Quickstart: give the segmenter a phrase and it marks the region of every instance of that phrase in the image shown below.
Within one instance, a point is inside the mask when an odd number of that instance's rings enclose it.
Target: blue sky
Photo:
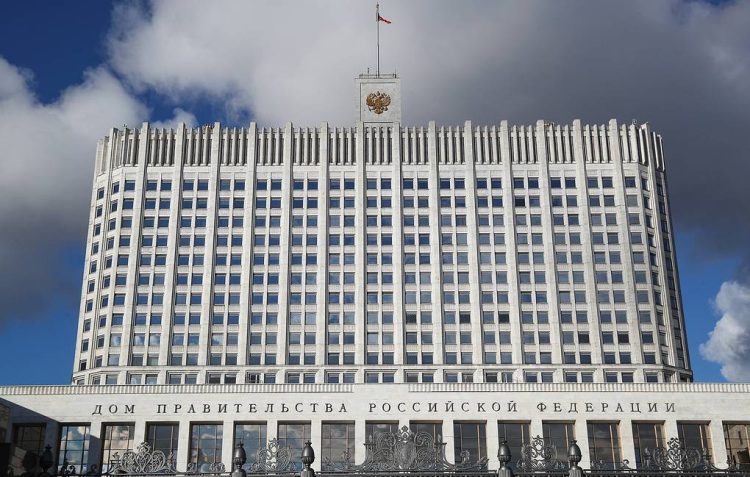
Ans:
[[[369,3],[329,2],[306,4],[227,4],[222,17],[201,2],[173,4],[87,2],[11,2],[5,6],[0,28],[0,129],[0,141],[5,147],[40,140],[30,119],[49,122],[44,132],[67,127],[66,139],[27,153],[24,148],[0,158],[7,177],[28,177],[10,161],[42,161],[52,165],[45,180],[20,185],[17,194],[0,197],[23,215],[0,208],[1,224],[18,225],[37,239],[28,241],[2,230],[0,263],[6,275],[22,277],[0,284],[0,340],[1,384],[67,383],[72,369],[90,180],[96,140],[112,126],[143,121],[246,124],[251,119],[274,126],[291,119],[313,125],[325,120],[344,125],[351,123],[352,78],[372,62]],[[432,118],[453,125],[470,118],[481,124],[504,119],[525,124],[542,117],[561,122],[602,122],[611,117],[649,121],[664,135],[677,234],[677,249],[692,363],[697,381],[748,380],[738,369],[750,352],[750,326],[746,291],[750,216],[744,179],[750,170],[739,132],[748,130],[749,39],[750,9],[741,4],[664,1],[598,5],[578,3],[560,11],[532,2],[489,6],[480,14],[450,3],[381,3],[381,12],[395,22],[381,33],[385,68],[397,69],[404,79],[406,119],[418,125]],[[720,330],[711,347],[714,361],[708,361],[699,350],[720,318],[730,327]],[[727,287],[720,311],[713,306],[718,293],[726,283],[737,283],[733,296]],[[46,200],[40,205],[25,196],[41,189]],[[83,130],[74,120],[90,117],[93,124]],[[619,20],[607,28],[594,26],[611,17]],[[708,159],[722,171],[703,171]],[[285,34],[273,23],[282,18]],[[62,160],[64,175],[54,173]]]

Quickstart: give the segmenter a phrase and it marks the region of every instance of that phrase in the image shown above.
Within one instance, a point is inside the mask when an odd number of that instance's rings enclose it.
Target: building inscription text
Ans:
[[[440,402],[402,401],[393,402],[387,401],[367,402],[367,414],[378,414],[407,413],[411,414],[454,413],[517,413],[520,405],[534,408],[523,410],[539,413],[656,413],[664,412],[675,413],[675,402],[567,402],[545,401],[519,403],[515,401],[502,402],[498,401],[486,402],[453,401],[448,400]],[[270,403],[195,403],[189,404],[167,403],[157,403],[154,414],[305,414],[311,413],[348,414],[350,411],[345,402],[272,402]],[[97,404],[90,415],[113,415],[136,414],[136,404]]]

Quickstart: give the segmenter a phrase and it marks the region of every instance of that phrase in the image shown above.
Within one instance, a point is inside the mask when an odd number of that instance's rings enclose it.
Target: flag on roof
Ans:
[[[383,17],[379,14],[379,4],[377,4],[376,7],[376,20],[377,22],[381,22],[381,21],[387,24],[391,24],[391,21]]]

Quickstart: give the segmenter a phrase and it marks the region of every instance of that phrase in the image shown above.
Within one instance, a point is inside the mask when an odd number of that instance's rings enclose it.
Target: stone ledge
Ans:
[[[306,394],[337,393],[349,394],[362,387],[391,387],[415,393],[442,392],[454,393],[461,392],[599,392],[614,393],[618,392],[631,393],[637,392],[688,393],[750,393],[750,383],[412,383],[370,384],[206,384],[184,385],[104,385],[84,386],[62,385],[36,385],[0,386],[0,395],[99,395],[122,394],[223,394],[246,393],[269,394],[301,393]]]

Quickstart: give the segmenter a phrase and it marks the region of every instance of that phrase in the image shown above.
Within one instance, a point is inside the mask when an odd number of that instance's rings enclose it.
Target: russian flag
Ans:
[[[378,14],[377,17],[377,21],[381,21],[387,24],[391,24],[391,21],[383,17]]]

